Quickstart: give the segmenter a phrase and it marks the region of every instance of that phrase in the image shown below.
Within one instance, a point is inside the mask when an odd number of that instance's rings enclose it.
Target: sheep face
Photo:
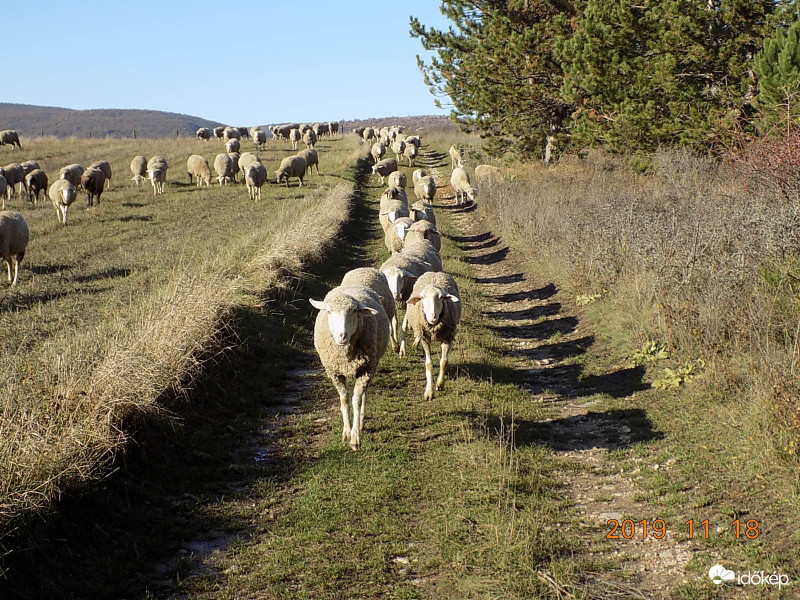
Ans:
[[[388,267],[382,271],[386,277],[391,292],[395,301],[402,301],[402,293],[407,281],[415,279],[415,276],[409,271],[393,266]]]
[[[406,223],[401,223],[394,225],[397,235],[400,240],[404,240],[409,229],[410,225]]]
[[[421,302],[421,308],[427,322],[431,325],[436,325],[441,317],[443,304],[448,301],[455,303],[459,302],[459,298],[435,286],[430,286],[424,288],[420,293],[409,298],[408,303],[414,306]]]
[[[363,304],[355,299],[344,295],[335,298],[335,302],[331,304],[321,301],[310,299],[312,306],[327,313],[328,328],[334,342],[341,346],[347,345],[358,328],[358,314],[368,314],[377,315],[378,311]]]

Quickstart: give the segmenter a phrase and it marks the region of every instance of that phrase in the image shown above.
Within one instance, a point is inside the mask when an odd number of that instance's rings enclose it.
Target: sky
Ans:
[[[416,54],[426,55],[419,40],[409,36],[409,15],[417,16],[424,25],[447,29],[449,22],[439,11],[439,0],[366,1],[306,0],[234,2],[195,0],[84,1],[71,6],[63,1],[41,0],[35,4],[37,13],[48,18],[33,21],[27,8],[3,34],[4,64],[20,65],[17,74],[6,79],[0,101],[77,109],[132,108],[178,112],[228,124],[248,126],[290,121],[311,122],[374,117],[449,113],[437,108],[416,64]],[[39,66],[32,72],[24,66]]]

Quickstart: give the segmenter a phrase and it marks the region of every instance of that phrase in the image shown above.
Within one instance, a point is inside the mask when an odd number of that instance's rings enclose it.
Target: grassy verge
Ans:
[[[37,139],[27,145],[22,159],[36,158],[53,180],[61,166],[74,162],[87,163],[101,158],[110,160],[115,176],[99,207],[85,211],[78,200],[68,227],[59,226],[51,208],[34,207],[17,198],[9,208],[23,211],[32,231],[20,284],[6,292],[0,303],[0,323],[6,333],[0,378],[6,391],[0,405],[0,525],[6,533],[18,518],[46,508],[53,499],[97,478],[125,443],[131,423],[161,410],[164,397],[187,390],[202,361],[218,346],[220,331],[237,306],[286,283],[286,275],[320,256],[347,215],[352,189],[356,146],[348,142],[325,141],[319,146],[323,176],[311,178],[303,189],[266,185],[260,204],[250,202],[243,186],[197,188],[186,181],[185,162],[190,153],[204,154],[211,164],[219,148],[197,140],[67,140]],[[171,166],[165,195],[154,198],[148,188],[137,189],[127,179],[127,165],[134,154],[165,154]],[[276,143],[260,154],[269,167],[290,151]]]

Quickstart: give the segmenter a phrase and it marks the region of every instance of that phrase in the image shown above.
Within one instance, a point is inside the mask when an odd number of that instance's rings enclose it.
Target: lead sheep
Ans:
[[[67,224],[67,211],[69,207],[77,198],[77,189],[72,183],[64,179],[57,179],[50,187],[48,191],[48,195],[56,211],[59,222],[65,225]]]
[[[35,169],[27,174],[24,181],[24,184],[29,201],[35,204],[39,201],[39,193],[48,189],[48,178],[45,172],[40,169]]]
[[[448,363],[449,352],[455,340],[456,332],[462,313],[462,305],[457,284],[450,275],[440,272],[428,272],[418,278],[409,297],[406,318],[415,336],[414,346],[421,342],[425,357],[426,385],[424,396],[425,400],[433,400],[434,390],[431,353],[431,342],[435,340],[441,343],[441,355],[438,375],[435,386],[436,390],[442,390],[444,386],[445,373]]]
[[[392,145],[392,149],[396,156],[396,160],[399,162],[406,148],[406,143],[402,140],[396,140]]]
[[[8,144],[13,147],[16,145],[19,150],[21,150],[21,146],[18,133],[14,130],[4,130],[0,132],[0,146]]]
[[[298,152],[297,156],[299,156],[306,160],[307,168],[308,172],[311,173],[313,169],[313,166],[316,166],[317,173],[319,176],[319,160],[317,151],[314,149],[306,149]]]
[[[147,159],[145,156],[137,155],[131,160],[130,169],[133,174],[132,181],[133,179],[138,189],[145,180],[145,176],[147,171]]]
[[[314,344],[326,373],[331,380],[338,393],[343,421],[342,440],[347,441],[354,451],[360,448],[360,434],[363,426],[366,391],[388,346],[389,336],[389,319],[376,292],[364,285],[337,286],[321,301],[310,299],[311,305],[318,309],[314,330]],[[347,379],[355,379],[352,401],[353,412],[352,425],[347,402]]]
[[[193,176],[195,177],[197,186],[201,186],[204,182],[208,188],[210,184],[211,174],[208,162],[203,156],[197,155],[191,155],[187,160],[187,174],[191,185]]]
[[[381,178],[381,183],[385,185],[386,178],[389,174],[398,170],[397,161],[391,158],[387,158],[380,161],[372,167],[372,174],[378,174]]]
[[[469,197],[470,201],[474,201],[475,193],[475,189],[471,184],[470,178],[467,172],[462,167],[457,167],[452,171],[450,182],[456,194],[456,203],[459,207],[466,202],[465,197]]]
[[[262,163],[258,162],[250,165],[246,170],[244,174],[244,178],[247,186],[250,199],[254,201],[259,201],[261,197],[261,188],[267,179],[267,172],[266,168]]]
[[[307,164],[303,157],[297,155],[286,157],[281,161],[279,168],[276,172],[276,178],[279,185],[285,177],[287,189],[289,186],[289,179],[292,177],[298,177],[299,181],[299,187],[303,187],[303,178],[305,175]]]
[[[234,176],[233,161],[230,155],[225,153],[220,153],[215,157],[214,166],[215,171],[217,174],[217,179],[220,186],[233,180]]]
[[[27,245],[29,241],[30,233],[28,225],[24,218],[19,212],[11,211],[2,211],[0,215],[0,255],[7,266],[8,274],[8,280],[13,288],[17,283],[19,266],[25,255]],[[12,281],[11,272],[11,263],[13,259],[14,265],[14,275]]]

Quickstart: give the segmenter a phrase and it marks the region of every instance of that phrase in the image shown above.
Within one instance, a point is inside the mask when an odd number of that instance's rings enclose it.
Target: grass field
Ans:
[[[28,141],[23,152],[2,151],[1,163],[36,159],[53,182],[63,165],[108,160],[114,169],[111,184],[97,207],[87,209],[84,194],[72,207],[68,226],[60,225],[48,200],[35,206],[18,197],[6,206],[23,213],[32,232],[18,286],[5,290],[0,301],[0,325],[4,332],[0,378],[5,393],[0,401],[0,525],[5,531],[17,516],[41,508],[65,490],[96,477],[124,441],[130,424],[143,415],[160,412],[159,397],[182,390],[214,345],[227,314],[247,296],[263,294],[310,258],[318,257],[347,212],[357,149],[352,142],[324,139],[318,146],[323,175],[309,177],[304,188],[266,185],[259,203],[250,202],[244,185],[199,187],[189,184],[185,168],[189,154],[202,154],[211,164],[223,145],[191,139],[112,140],[39,138]],[[165,155],[170,166],[166,194],[154,198],[149,182],[138,190],[130,179],[129,162],[134,155]],[[275,141],[261,155],[268,169],[274,170],[282,157],[293,152]]]

